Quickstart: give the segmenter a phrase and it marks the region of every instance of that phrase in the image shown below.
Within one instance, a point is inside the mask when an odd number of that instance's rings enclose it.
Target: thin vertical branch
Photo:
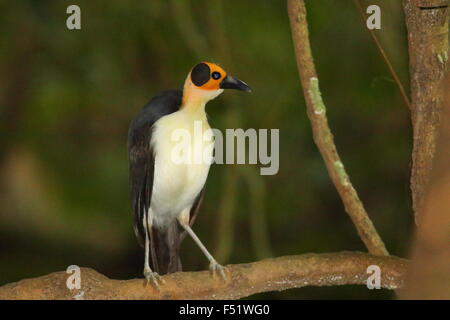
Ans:
[[[398,87],[405,104],[411,111],[411,105],[407,94],[394,68],[382,46],[378,38],[373,30],[366,28],[365,23],[365,14],[360,2],[360,0],[354,0],[355,7],[357,7],[362,19],[364,25],[364,29],[368,31],[376,45],[390,72],[396,83]]]
[[[304,0],[288,0],[288,9],[297,63],[307,107],[307,113],[311,123],[314,140],[323,158],[330,176],[343,202],[346,211],[349,215],[355,226],[360,237],[366,246],[370,253],[377,255],[389,255],[382,240],[378,234],[363,205],[359,198],[357,193],[350,181],[349,177],[339,156],[333,140],[333,136],[328,125],[328,121],[326,115],[326,108],[321,96],[318,79],[314,64],[310,46],[308,28],[306,18],[306,10]]]

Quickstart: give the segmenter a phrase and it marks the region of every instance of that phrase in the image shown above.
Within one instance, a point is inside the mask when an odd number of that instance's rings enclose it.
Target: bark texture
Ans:
[[[287,256],[245,264],[231,265],[226,266],[227,281],[214,277],[207,271],[197,272],[182,272],[163,276],[164,282],[159,291],[150,285],[146,285],[144,279],[120,280],[112,280],[89,268],[81,268],[81,289],[69,290],[66,285],[67,278],[71,275],[63,271],[32,279],[27,279],[0,287],[0,299],[154,299],[236,299],[246,297],[256,293],[310,286],[330,286],[352,284],[366,285],[368,277],[367,268],[371,265],[378,265],[381,270],[381,287],[389,289],[396,289],[402,287],[408,264],[406,260],[395,257],[380,257],[358,252],[341,252],[341,253],[307,254],[296,256]]]
[[[450,299],[450,175],[449,165],[450,153],[450,78],[448,78],[446,87],[447,97],[441,117],[441,123],[436,152],[434,159],[431,177],[423,206],[423,214],[419,217],[420,223],[417,230],[412,251],[412,262],[405,289],[400,292],[400,297],[408,299]]]
[[[411,104],[413,135],[411,186],[413,206],[417,222],[422,210],[423,202],[432,168],[435,151],[444,94],[443,85],[443,80],[447,69],[449,45],[448,40],[449,31],[448,21],[449,15],[448,0],[403,0],[404,10],[408,34],[408,41],[410,61],[411,93]]]

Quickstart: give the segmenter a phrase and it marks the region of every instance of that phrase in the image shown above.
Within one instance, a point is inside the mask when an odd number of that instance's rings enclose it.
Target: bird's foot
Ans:
[[[156,272],[154,272],[149,268],[144,268],[144,276],[146,280],[146,283],[147,285],[151,282],[157,290],[160,290],[160,285],[164,283],[164,281],[162,277]]]
[[[210,264],[209,268],[212,273],[213,276],[218,275],[224,280],[226,280],[225,269],[223,266],[214,261]]]

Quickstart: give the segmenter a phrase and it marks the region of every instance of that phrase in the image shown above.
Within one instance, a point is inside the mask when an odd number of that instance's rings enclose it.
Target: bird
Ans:
[[[182,89],[174,89],[162,91],[151,99],[130,123],[127,143],[128,149],[130,198],[133,215],[133,226],[138,242],[144,249],[144,276],[148,284],[152,282],[158,289],[163,280],[160,275],[181,271],[182,267],[179,255],[181,242],[187,234],[192,238],[209,261],[209,267],[213,275],[218,274],[225,279],[224,267],[220,265],[210,253],[192,229],[193,223],[198,213],[205,191],[205,185],[213,157],[213,148],[207,148],[214,139],[209,126],[205,107],[208,102],[218,96],[226,89],[235,89],[251,93],[251,88],[244,82],[227,74],[223,68],[217,64],[209,62],[200,62],[191,69],[186,78]],[[188,133],[193,139],[181,145],[173,138],[180,132]],[[200,156],[201,161],[178,161],[174,155],[178,155],[187,160]],[[194,134],[195,126],[200,127],[202,134],[209,139]]]

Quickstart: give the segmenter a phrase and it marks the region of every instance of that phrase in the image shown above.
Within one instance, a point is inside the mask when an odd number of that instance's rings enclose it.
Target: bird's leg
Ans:
[[[163,283],[163,281],[159,274],[155,272],[153,272],[149,265],[149,256],[150,244],[149,233],[151,232],[152,222],[150,208],[147,214],[143,216],[143,224],[145,232],[145,253],[144,272],[143,272],[145,279],[146,277],[147,284],[151,281],[158,290],[160,289],[160,283]]]
[[[190,226],[189,222],[190,210],[186,209],[179,215],[178,220],[180,224],[192,238],[196,243],[209,261],[210,265],[209,267],[213,275],[218,274],[225,280],[226,278],[225,274],[225,270],[223,266],[217,263],[215,259],[209,252],[194,232]]]

